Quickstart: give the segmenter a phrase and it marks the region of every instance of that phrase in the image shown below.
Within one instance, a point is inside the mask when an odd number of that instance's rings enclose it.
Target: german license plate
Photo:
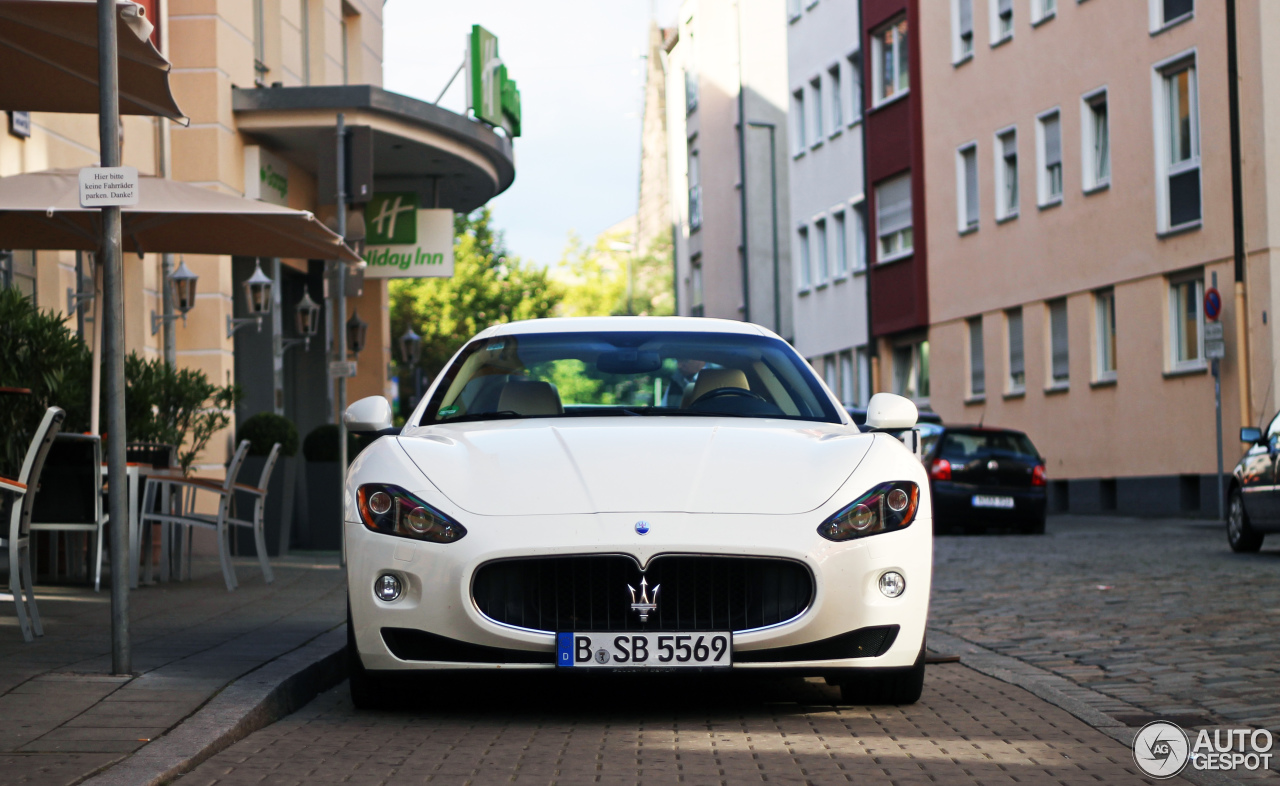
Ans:
[[[977,495],[972,496],[972,506],[976,508],[1012,509],[1015,507],[1014,498],[1009,496]]]
[[[699,668],[730,667],[732,634],[725,632],[690,633],[566,633],[557,633],[557,667],[629,669],[640,668]]]

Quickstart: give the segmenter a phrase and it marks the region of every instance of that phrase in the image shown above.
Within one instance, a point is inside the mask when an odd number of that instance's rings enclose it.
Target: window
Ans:
[[[969,394],[971,398],[977,398],[985,395],[985,360],[982,316],[967,319],[969,350]]]
[[[867,242],[865,202],[861,200],[855,204],[853,209],[854,221],[853,257],[854,261],[854,270],[865,270],[867,263]]]
[[[1050,354],[1051,358],[1050,379],[1050,387],[1065,387],[1069,382],[1069,348],[1067,302],[1064,298],[1048,302],[1050,337]]]
[[[1178,22],[1184,21],[1194,13],[1194,0],[1150,0],[1151,6],[1151,29],[1155,31]]]
[[[838,63],[829,69],[828,74],[831,87],[831,116],[832,134],[839,132],[842,128],[844,122],[843,101],[840,67]]]
[[[689,224],[691,231],[700,228],[702,221],[702,213],[700,179],[700,157],[698,149],[691,149],[689,153],[688,170],[689,192]]]
[[[870,360],[867,348],[861,347],[855,351],[858,392],[857,397],[857,403],[866,404],[871,396],[871,385]]]
[[[830,277],[827,240],[827,224],[825,219],[820,219],[814,222],[815,234],[815,247],[817,266],[817,273],[816,284],[820,286],[825,285]]]
[[[849,119],[850,125],[861,120],[863,100],[863,88],[861,58],[861,52],[855,52],[848,57],[850,78],[851,96]]]
[[[816,146],[822,142],[825,127],[823,115],[823,92],[821,78],[819,77],[810,81],[810,88],[812,92],[813,116],[812,145]]]
[[[992,47],[1013,37],[1013,0],[990,0],[990,33]]]
[[[1056,110],[1041,116],[1038,120],[1037,143],[1040,162],[1037,179],[1039,203],[1042,207],[1061,202],[1063,191],[1062,155],[1060,115]]]
[[[684,69],[684,77],[686,96],[686,115],[690,114],[694,112],[698,105],[699,94],[698,89],[698,74],[691,68]]]
[[[879,105],[904,93],[909,89],[908,28],[906,17],[902,18],[878,30],[872,37],[872,57],[874,97],[874,104]]]
[[[1025,359],[1023,337],[1023,316],[1021,307],[1005,311],[1008,336],[1008,369],[1007,392],[1012,393],[1022,393],[1025,389]]]
[[[1016,129],[1011,129],[997,134],[995,147],[996,159],[996,189],[997,193],[996,216],[998,220],[1008,219],[1019,215],[1017,139]]]
[[[1085,96],[1082,102],[1082,153],[1084,190],[1089,191],[1109,186],[1110,176],[1110,159],[1107,91],[1103,89],[1092,94]]]
[[[802,291],[807,290],[812,286],[812,277],[810,253],[809,234],[807,227],[801,226],[798,231],[798,235],[800,254],[800,288]]]
[[[823,379],[827,386],[837,398],[841,398],[839,383],[837,359],[835,355],[826,355],[823,361]]]
[[[910,255],[913,250],[913,230],[911,176],[909,172],[880,182],[876,189],[878,246],[878,261],[882,263]]]
[[[852,353],[847,351],[839,354],[839,369],[840,377],[839,396],[843,405],[852,407],[856,402],[856,392],[854,363]]]
[[[929,342],[925,340],[900,344],[893,348],[894,393],[918,401],[923,401],[929,399]]]
[[[689,288],[689,299],[692,316],[703,316],[704,310],[703,284],[701,254],[691,257],[691,268]]]
[[[795,133],[796,143],[795,154],[802,154],[806,147],[806,120],[804,88],[793,92],[793,113],[795,120]]]
[[[1156,143],[1158,174],[1158,193],[1160,229],[1166,231],[1196,224],[1201,218],[1200,158],[1196,67],[1194,60],[1183,62],[1157,71],[1157,115]]]
[[[788,20],[793,22],[799,19],[801,15],[801,0],[787,0],[787,12]]]
[[[1198,368],[1203,365],[1203,277],[1198,273],[1194,276],[1170,280],[1171,361],[1173,369]]]
[[[1033,25],[1046,21],[1056,15],[1056,0],[1032,0],[1033,17],[1032,21]]]
[[[1108,288],[1094,292],[1096,323],[1095,375],[1097,381],[1110,381],[1116,379],[1117,359],[1116,322],[1114,289]]]
[[[957,151],[957,209],[958,228],[961,233],[977,229],[979,221],[979,198],[977,172],[977,145],[972,143]]]
[[[843,210],[833,214],[834,229],[835,273],[836,277],[843,277],[849,273],[847,246],[848,241],[846,223],[846,214]]]
[[[973,0],[953,0],[952,8],[953,12],[953,27],[954,31],[952,61],[957,64],[970,58],[973,53]]]
[[[0,251],[0,289],[15,288],[34,301],[37,295],[36,254],[35,251]]]

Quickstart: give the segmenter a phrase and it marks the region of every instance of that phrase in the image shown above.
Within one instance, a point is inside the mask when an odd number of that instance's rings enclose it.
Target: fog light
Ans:
[[[374,588],[376,596],[381,600],[387,602],[394,601],[400,597],[401,593],[401,583],[399,578],[392,574],[384,574],[376,579]],[[884,580],[882,576],[881,582],[882,590],[884,586]]]
[[[881,575],[879,579],[879,590],[887,597],[892,598],[896,598],[903,594],[906,585],[905,578],[898,572],[890,571]]]

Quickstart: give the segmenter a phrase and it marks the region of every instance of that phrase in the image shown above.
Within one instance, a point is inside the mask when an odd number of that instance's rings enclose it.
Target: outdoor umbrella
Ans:
[[[125,252],[146,253],[183,253],[340,260],[358,264],[361,258],[343,243],[341,238],[307,211],[296,210],[180,182],[141,175],[138,204],[122,208],[122,239]],[[79,207],[78,171],[63,168],[0,178],[0,248],[97,251],[99,246],[101,210]]]
[[[9,110],[84,113],[99,113],[97,3],[74,0],[0,0],[0,108]],[[154,26],[145,18],[143,8],[131,2],[120,2],[117,30],[119,73],[119,110],[122,114],[157,115],[180,121],[186,119],[175,102],[169,86],[169,64],[148,39]]]

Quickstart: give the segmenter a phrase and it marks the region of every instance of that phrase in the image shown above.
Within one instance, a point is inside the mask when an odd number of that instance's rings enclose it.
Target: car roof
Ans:
[[[753,323],[711,318],[683,317],[611,316],[607,317],[560,317],[518,321],[494,325],[479,333],[476,338],[486,338],[503,335],[517,335],[542,333],[605,332],[689,332],[752,335],[759,335],[777,338],[775,333]]]

